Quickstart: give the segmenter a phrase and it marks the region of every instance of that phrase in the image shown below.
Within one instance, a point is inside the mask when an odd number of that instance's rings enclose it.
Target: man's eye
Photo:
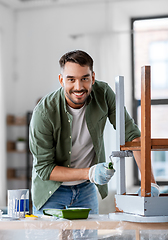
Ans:
[[[82,81],[88,81],[89,78],[82,78]]]
[[[75,79],[71,78],[67,80],[70,82],[73,82],[74,80]]]

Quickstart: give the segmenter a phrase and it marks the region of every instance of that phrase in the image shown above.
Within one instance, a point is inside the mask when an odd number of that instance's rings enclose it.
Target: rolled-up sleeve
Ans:
[[[136,138],[140,137],[141,134],[139,129],[137,125],[136,125],[134,121],[130,116],[126,109],[125,110],[125,141],[127,142],[131,141]]]
[[[56,165],[55,158],[55,144],[53,136],[53,128],[51,123],[47,117],[48,116],[39,112],[41,111],[35,110],[34,110],[30,124],[29,133],[29,142],[30,150],[33,156],[33,162],[34,169],[39,177],[44,181],[49,180],[50,176],[50,175],[52,171]]]

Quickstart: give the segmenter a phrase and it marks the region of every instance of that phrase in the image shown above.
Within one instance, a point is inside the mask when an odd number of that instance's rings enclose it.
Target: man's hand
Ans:
[[[100,185],[102,185],[107,184],[113,175],[114,175],[115,169],[109,169],[108,167],[108,163],[104,162],[105,163],[100,163],[92,166],[89,171],[89,178],[90,182]]]
[[[159,186],[157,184],[153,183],[151,183],[151,197],[158,197],[160,193],[159,188]],[[139,196],[141,196],[141,187],[140,187],[137,193],[138,193]]]

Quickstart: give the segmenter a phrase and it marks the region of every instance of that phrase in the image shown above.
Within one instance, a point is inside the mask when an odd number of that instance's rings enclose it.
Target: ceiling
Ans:
[[[56,5],[69,4],[77,4],[90,2],[105,2],[110,0],[0,0],[0,5],[3,5],[10,8],[15,9],[21,9],[30,8],[39,7],[52,6],[58,4]],[[113,0],[112,0],[110,1],[115,1]]]
[[[69,5],[85,3],[98,3],[121,2],[132,1],[134,2],[139,0],[0,0],[0,5],[2,5],[6,7],[10,8],[14,10],[25,9],[29,8],[46,7],[50,7],[58,5]],[[157,0],[149,0],[152,1],[159,1]],[[140,0],[145,2],[147,0]]]

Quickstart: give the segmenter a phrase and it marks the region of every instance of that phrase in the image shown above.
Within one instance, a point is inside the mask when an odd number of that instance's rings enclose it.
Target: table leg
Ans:
[[[136,240],[140,240],[140,236],[139,229],[137,229],[136,232]]]
[[[59,235],[59,240],[73,240],[73,230],[60,230]]]

